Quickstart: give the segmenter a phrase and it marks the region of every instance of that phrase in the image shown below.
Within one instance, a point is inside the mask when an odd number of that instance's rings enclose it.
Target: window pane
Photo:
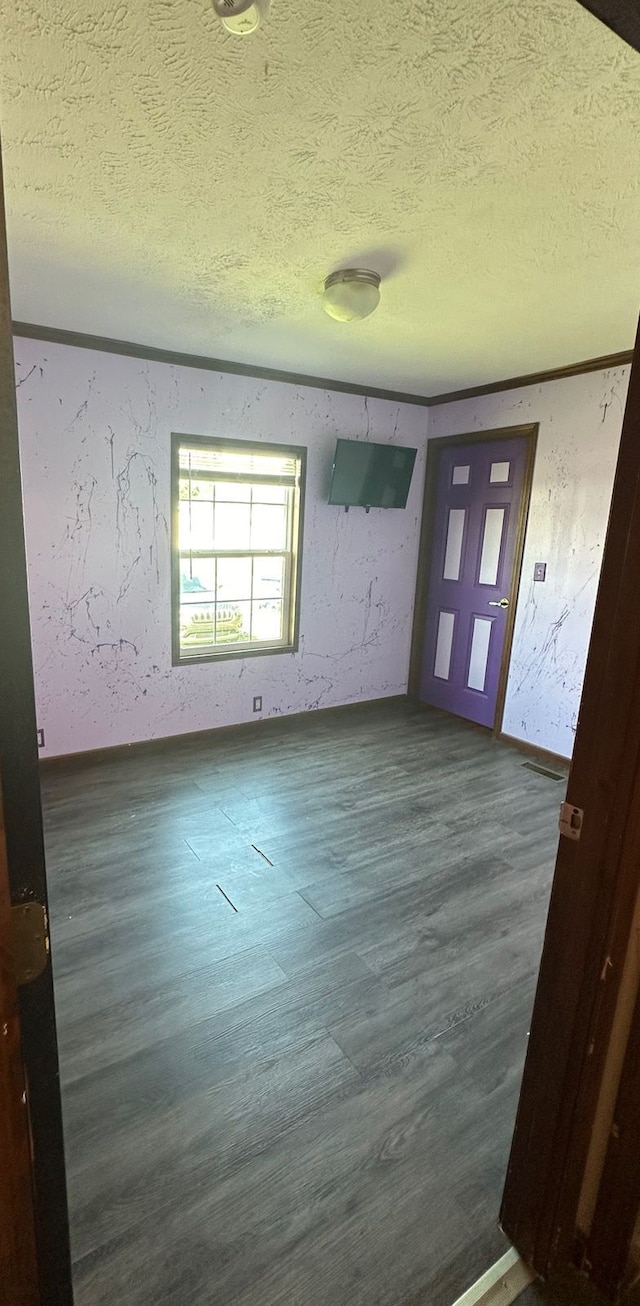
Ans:
[[[211,559],[188,559],[182,558],[180,566],[181,578],[181,603],[186,604],[201,604],[205,598],[214,601],[215,577],[215,561]]]
[[[215,494],[216,502],[240,502],[249,503],[251,496],[251,485],[232,482],[215,482]]]
[[[216,584],[216,564],[212,558],[188,559],[183,558],[180,562],[180,646],[187,652],[199,649],[201,644],[213,644],[213,607],[216,596],[213,589]]]
[[[230,644],[249,641],[250,635],[250,603],[245,601],[240,603],[217,603],[216,608],[216,644]]]
[[[180,522],[179,545],[181,551],[208,549],[212,548],[213,528],[213,506],[211,502],[200,502],[196,500],[181,501],[179,506]]]
[[[180,610],[180,639],[181,647],[187,652],[197,652],[200,647],[210,645],[214,642],[214,603],[204,601],[200,604],[192,603],[181,603]]]
[[[214,489],[213,482],[209,481],[198,481],[192,478],[190,482],[189,479],[181,480],[181,489],[180,498],[202,501],[211,501],[214,496]]]
[[[259,485],[253,485],[253,503],[278,504],[286,504],[288,491],[286,487],[281,486]]]
[[[222,558],[218,559],[217,584],[217,598],[219,602],[229,602],[251,598],[251,587],[252,559],[248,558]]]
[[[261,558],[257,556],[254,560],[253,575],[253,599],[281,599],[283,594],[284,561],[283,557]]]
[[[249,550],[250,544],[250,509],[248,504],[230,504],[216,502],[215,511],[215,548],[223,550]]]
[[[190,523],[190,504],[181,500],[179,504],[179,544],[181,549],[189,551]]]
[[[286,545],[287,516],[285,507],[263,505],[254,503],[252,511],[251,546],[255,549],[284,549]]]
[[[252,640],[267,641],[282,639],[282,602],[278,600],[267,600],[265,601],[255,601],[252,606],[253,610],[252,621]]]

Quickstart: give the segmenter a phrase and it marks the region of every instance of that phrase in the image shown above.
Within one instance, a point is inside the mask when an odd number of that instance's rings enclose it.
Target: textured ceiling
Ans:
[[[5,0],[0,65],[0,113],[3,127],[14,317],[20,319],[241,361],[429,394],[631,347],[640,296],[640,57],[572,0],[275,0],[263,29],[247,39],[227,35],[204,0]],[[320,309],[320,281],[333,267],[357,263],[383,273],[382,303],[374,317],[349,327],[330,321]]]

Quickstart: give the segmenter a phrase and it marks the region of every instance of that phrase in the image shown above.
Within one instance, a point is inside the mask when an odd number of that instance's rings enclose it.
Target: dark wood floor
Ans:
[[[522,756],[462,722],[396,701],[349,711],[277,721],[126,755],[56,767],[43,780],[77,1303],[137,1306],[407,1306],[446,1306],[505,1249],[496,1219],[517,1097],[555,852],[560,783],[524,768]]]

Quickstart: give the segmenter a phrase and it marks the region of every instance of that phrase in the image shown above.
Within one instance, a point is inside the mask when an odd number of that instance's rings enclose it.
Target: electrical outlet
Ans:
[[[253,701],[253,713],[262,712],[262,696],[254,696]]]
[[[45,736],[44,729],[40,728],[37,731],[37,740],[38,748],[43,748],[45,745]]]

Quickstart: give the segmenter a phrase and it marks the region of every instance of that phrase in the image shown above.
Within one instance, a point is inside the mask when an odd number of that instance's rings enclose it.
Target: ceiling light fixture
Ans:
[[[380,301],[380,275],[370,270],[360,269],[340,269],[331,274],[325,279],[322,303],[325,312],[335,320],[345,322],[363,319],[373,313]]]
[[[212,0],[214,10],[221,19],[226,30],[233,34],[242,35],[250,34],[257,29],[270,7],[270,0]]]

